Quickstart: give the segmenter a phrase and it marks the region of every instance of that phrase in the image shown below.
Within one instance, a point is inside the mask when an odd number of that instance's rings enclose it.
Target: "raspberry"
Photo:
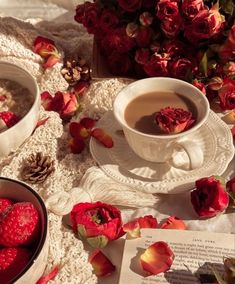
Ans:
[[[31,256],[31,252],[28,250],[24,248],[2,248],[4,249],[0,249],[0,283],[3,284],[7,284],[16,276],[23,270],[29,261]]]
[[[16,203],[2,215],[0,215],[0,245],[8,247],[15,247],[21,245],[28,245],[33,243],[38,234],[39,230],[39,215],[36,209],[32,203],[28,202],[23,202],[19,203]]]

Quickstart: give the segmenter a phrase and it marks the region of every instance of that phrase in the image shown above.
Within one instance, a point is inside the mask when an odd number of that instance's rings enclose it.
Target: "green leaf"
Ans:
[[[208,63],[207,52],[205,52],[203,56],[199,65],[199,69],[202,74],[206,76],[207,76],[208,67]]]
[[[101,236],[91,237],[86,239],[90,246],[92,246],[94,248],[103,248],[107,245],[108,241],[109,241],[107,237],[103,235],[99,235]]]
[[[221,183],[221,184],[224,188],[225,190],[226,188],[226,184],[225,179],[221,176],[214,175],[214,179],[215,179]]]

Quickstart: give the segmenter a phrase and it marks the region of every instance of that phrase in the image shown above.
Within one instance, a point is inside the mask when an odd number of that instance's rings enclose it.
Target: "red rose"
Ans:
[[[161,28],[163,32],[166,37],[172,39],[170,38],[175,38],[179,33],[181,29],[182,25],[182,18],[179,16],[172,21],[166,21],[162,22],[161,27]]]
[[[157,5],[157,16],[160,20],[165,22],[166,21],[175,21],[176,17],[177,19],[179,15],[179,9],[177,1],[165,0],[160,0]]]
[[[225,78],[223,84],[222,88],[219,91],[219,97],[220,105],[223,110],[231,110],[235,108],[235,81],[229,78]]]
[[[85,6],[87,2],[86,3],[78,5],[77,5],[76,9],[76,13],[74,17],[75,21],[77,21],[79,23],[83,23],[85,10]]]
[[[111,72],[115,75],[126,75],[130,74],[131,71],[133,66],[133,61],[128,54],[124,53],[122,53],[122,54],[115,51],[114,50],[108,58],[108,64]]]
[[[186,80],[190,73],[191,75],[192,71],[192,65],[191,61],[186,58],[182,58],[175,60],[171,62],[170,61],[169,68],[170,72],[173,77]]]
[[[103,10],[103,11],[100,17],[100,28],[105,31],[107,32],[111,29],[116,27],[118,25],[119,21],[117,14],[113,10],[107,9],[108,10]]]
[[[235,62],[231,61],[230,61],[226,63],[223,68],[223,71],[225,75],[231,77],[231,76],[235,76]]]
[[[166,55],[168,54],[155,54],[151,56],[150,61],[146,64],[144,66],[144,70],[146,73],[148,75],[152,77],[157,76],[169,76],[168,71],[167,64],[168,66],[169,57]]]
[[[142,0],[118,0],[118,3],[120,7],[124,10],[129,12],[133,12],[140,8],[142,3]]]
[[[223,20],[218,10],[213,7],[209,10],[205,9],[200,11],[192,20],[191,24],[187,25],[185,28],[185,35],[189,41],[194,42],[196,42],[209,39],[214,36],[218,34],[222,30],[223,26]]]
[[[177,57],[182,55],[185,54],[186,46],[182,41],[176,40],[170,40],[163,42],[163,51],[168,54],[171,58],[173,57]]]
[[[148,49],[138,49],[137,51],[136,49],[135,57],[135,61],[140,64],[145,64],[149,61],[150,57],[150,50]]]
[[[156,122],[163,131],[164,133],[171,134],[176,134],[184,131],[187,130],[192,127],[195,121],[196,120],[192,117],[192,113],[179,108],[165,107],[167,108],[162,109],[157,113],[155,118]]]
[[[114,240],[118,238],[123,234],[122,228],[122,224],[121,213],[116,207],[100,202],[94,203],[79,203],[74,206],[70,214],[74,232],[78,234],[80,238],[85,238],[88,242],[88,243],[94,247],[104,247],[109,241]]]
[[[200,218],[208,218],[213,217],[222,212],[228,207],[229,201],[229,197],[227,192],[219,180],[212,176],[211,177],[207,177],[200,179],[196,181],[196,189],[191,192],[191,201],[194,209]]]
[[[137,45],[140,47],[147,47],[149,46],[152,39],[152,37],[153,33],[151,28],[147,27],[141,27],[138,31],[136,38]]]
[[[120,53],[125,53],[132,49],[134,47],[135,43],[134,39],[129,37],[126,33],[126,29],[124,28],[118,28],[107,34],[101,42],[102,49],[106,51],[109,55],[111,51],[116,51]]]
[[[184,14],[188,19],[192,19],[198,14],[200,10],[204,9],[204,1],[202,0],[184,0],[182,3],[182,10]]]
[[[98,9],[96,3],[85,2],[84,11],[83,24],[86,28],[88,32],[89,33],[94,34],[99,27],[99,16]]]
[[[230,30],[226,41],[225,42],[219,49],[219,55],[221,59],[227,60],[235,56],[235,25],[233,25]]]

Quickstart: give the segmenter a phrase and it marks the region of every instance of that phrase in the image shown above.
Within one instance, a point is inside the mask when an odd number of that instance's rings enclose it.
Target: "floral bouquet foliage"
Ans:
[[[77,22],[82,23],[89,33],[94,34],[94,38],[101,52],[107,60],[110,70],[114,75],[131,76],[138,78],[157,76],[167,76],[177,78],[191,82],[205,92],[209,98],[219,97],[222,109],[231,109],[235,108],[234,94],[231,99],[231,88],[235,74],[235,27],[234,23],[235,13],[235,6],[232,0],[211,1],[207,0],[98,0],[93,3],[87,2],[77,6],[75,18]]]

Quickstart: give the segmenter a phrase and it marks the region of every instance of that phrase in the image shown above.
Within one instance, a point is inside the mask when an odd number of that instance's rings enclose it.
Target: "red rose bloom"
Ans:
[[[226,41],[225,42],[220,48],[219,51],[219,55],[221,59],[227,60],[235,56],[235,25],[233,25],[230,30]]]
[[[168,40],[163,43],[163,48],[164,52],[168,54],[171,57],[177,57],[182,55],[185,54],[186,46],[182,41],[176,40]]]
[[[219,91],[219,97],[220,105],[223,110],[231,110],[235,108],[235,81],[229,78],[225,78],[223,84],[222,88]]]
[[[78,234],[81,238],[85,238],[92,246],[97,247],[104,247],[108,241],[114,240],[120,237],[123,232],[122,227],[121,213],[116,207],[100,202],[94,203],[79,203],[74,206],[70,214],[74,232]]]
[[[142,3],[142,0],[118,0],[118,3],[122,9],[129,12],[133,12],[140,8]]]
[[[200,10],[204,9],[204,1],[202,0],[184,0],[182,3],[182,10],[184,14],[188,19],[192,19],[198,14]]]
[[[114,50],[108,58],[108,65],[111,72],[116,75],[127,75],[131,72],[133,65],[132,61],[128,54],[124,53],[122,53],[122,54],[115,51]]]
[[[182,18],[179,16],[172,21],[166,21],[162,22],[161,27],[162,30],[164,34],[167,38],[175,38],[179,33],[181,29],[182,25]]]
[[[111,51],[116,51],[120,53],[125,53],[132,49],[134,47],[135,43],[134,39],[129,37],[126,33],[126,29],[124,28],[118,28],[107,34],[101,42],[102,49],[106,51],[109,55]]]
[[[84,11],[83,24],[86,28],[88,32],[89,33],[93,34],[98,29],[99,25],[99,15],[96,3],[85,2]]]
[[[167,107],[163,109],[161,109],[156,115],[156,119],[155,117],[156,122],[163,131],[164,133],[171,134],[176,134],[184,131],[187,130],[192,127],[195,121],[196,120],[192,117],[192,113],[184,110],[180,108],[175,108]]]
[[[173,77],[186,80],[190,73],[192,73],[192,65],[191,61],[186,58],[182,58],[175,60],[171,62],[170,61],[169,68],[170,72]]]
[[[185,35],[189,41],[194,42],[196,42],[209,39],[217,34],[222,31],[223,25],[222,26],[223,20],[218,10],[214,8],[212,8],[209,10],[205,9],[200,11],[192,20],[191,24],[185,27]]]
[[[149,62],[150,56],[150,50],[148,49],[138,49],[135,54],[135,61],[140,64],[147,64],[148,60]]]
[[[100,17],[100,28],[105,31],[108,32],[113,28],[115,28],[118,24],[119,21],[118,18],[117,14],[112,10],[108,9],[103,11]]]
[[[149,46],[152,39],[152,37],[153,33],[151,28],[147,27],[141,27],[138,31],[136,38],[137,45],[140,47],[147,47]]]
[[[200,218],[208,218],[213,217],[222,212],[228,207],[229,201],[229,197],[227,192],[219,180],[217,180],[212,175],[211,177],[207,177],[200,179],[196,181],[196,189],[191,192],[191,201],[194,209]]]
[[[176,17],[177,19],[179,15],[179,9],[177,1],[165,0],[160,0],[157,5],[157,16],[160,20],[165,22],[166,21],[175,21]]]
[[[169,76],[168,71],[167,64],[168,66],[169,56],[168,58],[167,54],[154,54],[153,56],[152,54],[150,61],[146,64],[144,66],[144,70],[146,73],[148,75],[152,77],[157,76]]]

